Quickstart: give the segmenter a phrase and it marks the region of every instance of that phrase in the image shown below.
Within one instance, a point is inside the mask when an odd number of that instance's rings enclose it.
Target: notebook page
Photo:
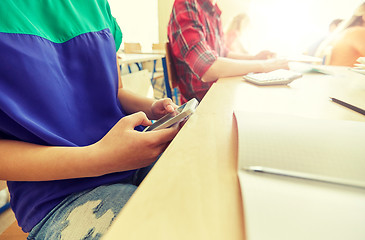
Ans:
[[[365,182],[365,122],[360,122],[340,120],[316,119],[279,114],[267,113],[259,113],[235,111],[235,115],[238,127],[238,145],[239,167],[241,170],[253,166],[257,166],[320,176],[343,179],[347,181]]]

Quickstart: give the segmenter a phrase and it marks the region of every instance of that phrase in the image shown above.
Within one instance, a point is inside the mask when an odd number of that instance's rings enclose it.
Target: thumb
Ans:
[[[144,112],[138,112],[133,114],[132,114],[125,117],[122,120],[124,119],[125,123],[125,126],[128,128],[134,129],[135,127],[140,125],[147,126],[151,125],[152,124],[150,120],[149,120]]]

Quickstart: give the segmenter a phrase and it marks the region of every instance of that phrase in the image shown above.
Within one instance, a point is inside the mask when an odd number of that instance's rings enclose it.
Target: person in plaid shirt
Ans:
[[[212,84],[218,79],[224,77],[243,75],[252,72],[267,72],[282,68],[288,69],[288,61],[281,59],[273,59],[274,54],[269,51],[263,51],[255,55],[248,55],[229,51],[224,42],[224,35],[220,19],[221,11],[215,0],[175,0],[169,22],[168,27],[168,37],[170,44],[173,59],[178,77],[177,82],[181,95],[181,103],[184,103],[194,97],[201,101]]]

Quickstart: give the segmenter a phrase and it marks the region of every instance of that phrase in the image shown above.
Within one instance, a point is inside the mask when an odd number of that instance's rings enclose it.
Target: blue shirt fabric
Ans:
[[[105,28],[97,31],[90,31],[75,35],[63,42],[56,42],[40,35],[0,31],[0,138],[9,139],[49,146],[68,146],[73,147],[89,145],[98,141],[126,114],[117,97],[118,87],[118,75],[116,63],[116,51],[120,43],[121,32],[114,19],[110,15],[110,10],[106,0],[88,1],[88,9],[97,9],[99,14],[106,14]],[[93,188],[102,185],[128,181],[135,171],[127,171],[91,178],[74,179],[51,181],[29,182],[9,181],[8,186],[11,193],[11,205],[19,224],[25,232],[29,232],[45,215],[70,194]],[[72,0],[65,1],[63,6],[69,13],[78,11],[72,5]],[[47,15],[57,17],[57,13],[60,9],[47,9]],[[7,9],[7,11],[15,11],[22,16],[21,11],[28,11],[17,7],[17,9]],[[92,26],[92,22],[81,16],[82,20]],[[67,33],[68,24],[61,25]],[[24,14],[24,21],[29,21]],[[3,22],[7,20],[0,17]],[[43,24],[49,24],[45,20]],[[142,130],[141,126],[136,130]]]

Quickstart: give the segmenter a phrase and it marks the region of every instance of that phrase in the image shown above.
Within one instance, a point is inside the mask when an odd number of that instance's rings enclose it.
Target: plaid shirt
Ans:
[[[223,31],[220,17],[222,12],[217,5],[212,5],[211,1],[207,0],[175,0],[169,22],[168,27],[168,36],[172,51],[172,55],[178,77],[177,82],[181,95],[181,102],[183,103],[194,97],[200,101],[204,96],[213,83],[200,81],[202,77],[219,56],[227,56],[228,50],[224,43]]]

